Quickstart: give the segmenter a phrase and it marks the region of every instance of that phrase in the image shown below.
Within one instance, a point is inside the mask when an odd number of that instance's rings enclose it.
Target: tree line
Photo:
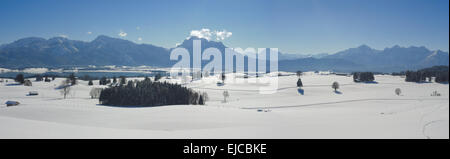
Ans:
[[[353,74],[353,78],[354,82],[371,82],[375,80],[374,73],[370,72],[353,72],[355,73],[351,73]]]
[[[154,82],[147,78],[145,80],[139,81],[128,81],[126,85],[118,85],[103,89],[100,94],[99,100],[100,104],[118,106],[150,106],[173,105],[184,105],[188,104],[197,105],[197,104],[201,105],[205,104],[206,98],[204,94],[200,94],[192,90],[182,86],[178,84],[174,84],[165,82]]]

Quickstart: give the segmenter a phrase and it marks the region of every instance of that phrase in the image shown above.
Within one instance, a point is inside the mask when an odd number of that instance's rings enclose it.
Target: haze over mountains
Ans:
[[[356,48],[352,48],[332,54],[324,56],[320,58],[306,58],[290,60],[285,60],[280,63],[280,70],[285,70],[294,71],[295,67],[302,68],[306,70],[322,70],[326,69],[345,72],[358,71],[394,72],[396,71],[413,70],[439,65],[449,65],[449,56],[448,52],[444,52],[439,50],[435,51],[431,51],[424,47],[404,47],[396,46],[379,50],[373,49],[366,45],[362,45]]]
[[[11,43],[0,46],[0,67],[11,68],[36,67],[54,67],[77,66],[96,65],[100,66],[105,65],[115,65],[138,66],[143,65],[159,67],[169,67],[177,62],[169,59],[171,48],[165,48],[147,44],[137,44],[130,41],[101,35],[94,40],[89,42],[70,40],[66,38],[58,37],[48,39],[32,37],[21,39]],[[282,53],[279,54],[279,70],[286,71],[295,71],[300,70],[304,71],[329,70],[346,72],[359,71],[391,72],[407,70],[413,70],[438,65],[449,65],[449,53],[438,50],[433,51],[423,47],[404,47],[396,46],[379,50],[373,49],[366,45],[362,45],[356,48],[352,48],[332,54],[325,53],[313,55],[290,54]],[[202,51],[207,48],[212,47],[218,48],[223,54],[226,47],[223,43],[194,37],[190,37],[177,47],[183,47],[191,51],[193,40],[198,39],[202,41]]]

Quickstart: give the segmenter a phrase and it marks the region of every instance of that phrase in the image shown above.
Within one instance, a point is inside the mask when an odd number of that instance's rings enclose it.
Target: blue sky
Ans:
[[[9,43],[17,39],[31,36],[48,38],[58,36],[66,36],[70,39],[89,41],[100,35],[105,35],[122,38],[140,43],[147,43],[170,48],[183,41],[194,30],[209,29],[212,34],[216,31],[225,31],[231,35],[221,41],[230,47],[268,47],[279,48],[282,52],[295,53],[332,53],[348,48],[365,44],[377,49],[398,45],[403,46],[424,46],[433,50],[439,49],[449,51],[449,0],[277,0],[230,0],[226,1],[212,0],[160,0],[156,1],[120,0],[0,0],[0,44]]]

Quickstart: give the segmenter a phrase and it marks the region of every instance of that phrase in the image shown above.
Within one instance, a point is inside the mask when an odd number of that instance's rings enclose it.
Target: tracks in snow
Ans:
[[[380,100],[389,101],[405,101],[415,100],[419,101],[426,100],[449,100],[448,98],[430,99],[416,99],[418,98],[412,99],[398,99],[380,98],[370,98],[368,99],[363,99],[347,100],[330,102],[316,103],[307,104],[295,105],[280,106],[266,107],[241,107],[241,109],[269,109],[267,108],[273,109],[288,108],[305,107],[312,106],[325,105],[332,104],[349,103],[353,102],[370,101],[382,101]]]

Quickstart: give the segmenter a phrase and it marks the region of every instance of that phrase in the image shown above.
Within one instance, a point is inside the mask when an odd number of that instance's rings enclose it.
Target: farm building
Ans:
[[[20,104],[19,102],[15,101],[7,101],[5,104],[8,106],[16,106]]]

